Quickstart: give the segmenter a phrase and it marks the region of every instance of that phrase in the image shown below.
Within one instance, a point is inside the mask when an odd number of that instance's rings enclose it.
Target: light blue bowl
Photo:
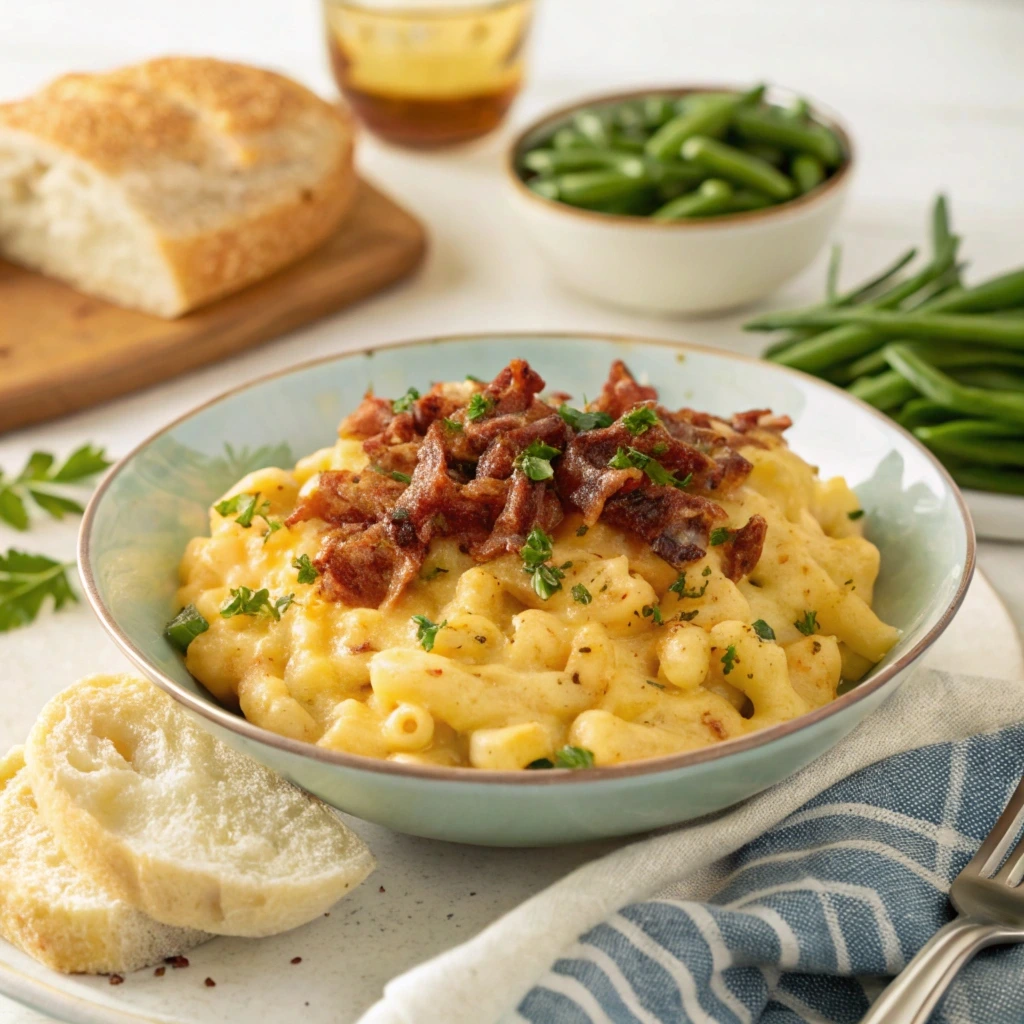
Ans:
[[[490,845],[547,844],[634,833],[708,814],[742,800],[793,774],[834,745],[894,692],[912,664],[947,626],[965,594],[974,566],[974,536],[968,513],[955,485],[934,458],[916,441],[875,410],[822,382],[789,370],[734,355],[695,347],[596,335],[500,334],[430,340],[322,360],[245,385],[170,425],[120,461],[91,501],[82,525],[78,558],[88,598],[114,640],[143,673],[187,707],[208,730],[336,807],[400,831],[440,839]],[[554,388],[595,395],[616,357],[657,385],[667,406],[689,405],[722,413],[764,406],[793,417],[790,445],[826,476],[841,474],[854,486],[868,514],[866,530],[883,554],[875,607],[880,617],[903,631],[900,641],[859,687],[801,718],[702,750],[590,771],[502,772],[410,766],[333,752],[268,732],[221,707],[187,671],[162,633],[174,610],[177,566],[188,538],[208,530],[208,505],[249,467],[284,463],[333,442],[339,420],[356,405],[370,384],[379,394],[401,394],[411,385],[475,375],[487,379],[514,357],[526,358]]]

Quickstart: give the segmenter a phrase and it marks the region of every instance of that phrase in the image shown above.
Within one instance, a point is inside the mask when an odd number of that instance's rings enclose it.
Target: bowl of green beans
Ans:
[[[605,302],[643,312],[667,315],[708,314],[742,306],[764,297],[806,267],[823,247],[839,213],[851,179],[854,152],[848,134],[833,116],[795,94],[761,85],[745,90],[711,87],[677,87],[598,96],[551,113],[524,129],[509,148],[507,167],[517,208],[554,276],[575,290]]]

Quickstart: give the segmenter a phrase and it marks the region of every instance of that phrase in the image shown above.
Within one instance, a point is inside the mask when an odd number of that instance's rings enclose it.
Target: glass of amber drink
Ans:
[[[335,79],[352,108],[373,132],[390,141],[407,146],[432,147],[461,142],[487,134],[502,121],[522,83],[525,45],[535,0],[343,0],[323,0],[328,44]]]

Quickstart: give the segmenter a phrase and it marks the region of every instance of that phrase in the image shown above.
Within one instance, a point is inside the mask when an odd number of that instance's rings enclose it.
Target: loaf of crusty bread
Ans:
[[[355,191],[352,124],[340,110],[289,79],[269,71],[210,59],[169,57],[107,73],[65,75],[28,99],[0,105],[0,256],[64,280],[83,291],[164,317],[174,317],[266,276],[313,249],[335,231],[351,205]]]
[[[238,936],[261,936],[288,930],[316,918],[366,877],[375,865],[369,850],[330,808],[203,730],[178,704],[151,683],[126,676],[87,677],[53,698],[42,711],[27,740],[25,757],[39,812],[73,865],[100,887],[166,924]]]
[[[22,748],[17,747],[0,759],[0,935],[49,967],[67,973],[118,973],[131,971],[180,954],[210,937],[207,933],[163,925],[108,894],[73,867],[39,817],[24,762]]]

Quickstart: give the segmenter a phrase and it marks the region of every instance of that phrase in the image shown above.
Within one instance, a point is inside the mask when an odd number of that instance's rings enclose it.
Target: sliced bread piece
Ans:
[[[16,747],[0,760],[0,936],[51,968],[66,973],[119,973],[135,970],[180,954],[211,937],[208,933],[162,925],[124,902],[110,896],[71,865],[40,818],[25,767],[22,747]]]
[[[26,758],[40,811],[73,864],[100,885],[161,922],[229,935],[261,936],[288,930],[317,917],[370,874],[375,862],[367,848],[329,807],[209,734],[166,694],[148,682],[128,676],[92,676],[59,693],[44,708],[27,741]]]
[[[105,73],[65,75],[29,98],[0,105],[0,255],[114,302],[172,318],[266,276],[312,250],[335,232],[353,202],[358,181],[352,166],[353,130],[351,121],[339,108],[285,77],[262,69],[207,58],[167,57]]]

